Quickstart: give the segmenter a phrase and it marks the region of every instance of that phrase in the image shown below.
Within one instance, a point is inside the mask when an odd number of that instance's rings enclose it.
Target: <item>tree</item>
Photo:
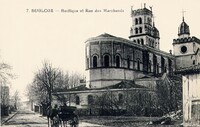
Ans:
[[[12,67],[9,65],[5,63],[1,62],[0,65],[0,84],[3,85],[7,84],[9,81],[9,79],[13,78],[13,74],[11,73]]]
[[[182,109],[182,80],[180,76],[178,75],[174,75],[172,76],[167,76],[162,80],[157,82],[157,92],[159,105],[161,109],[164,114],[174,111],[178,111],[178,110]]]
[[[45,61],[43,64],[42,68],[37,71],[34,76],[33,82],[30,84],[29,84],[27,88],[29,92],[27,93],[27,97],[28,95],[30,101],[32,102],[34,101],[40,104],[46,103],[47,105],[51,104],[52,100],[52,93],[55,92],[62,92],[73,87],[75,87],[79,85],[79,82],[81,78],[80,74],[76,73],[73,73],[71,74],[67,71],[64,73],[61,69],[53,67],[49,62]],[[64,96],[62,97],[60,96],[56,99],[62,103],[66,102],[67,98]]]
[[[9,92],[9,87],[6,85],[10,82],[8,81],[13,78],[13,74],[11,73],[12,67],[9,65],[3,62],[0,62],[0,85],[1,101],[1,110],[2,114],[0,115],[8,115],[9,99],[10,99]]]
[[[121,114],[127,115],[148,116],[155,115],[153,116],[157,115],[157,112],[155,112],[156,108],[157,108],[156,97],[154,92],[146,90],[147,89],[140,89],[140,90],[132,88],[133,89],[129,88],[125,89],[124,87],[123,91],[113,91],[112,89],[108,89],[104,92],[102,94],[98,94],[95,96],[94,103],[89,104],[89,108],[94,110],[98,109],[100,115],[123,115]]]
[[[34,85],[33,87],[37,90],[34,92],[38,93],[38,92],[40,93],[39,98],[41,98],[41,101],[45,101],[51,103],[52,101],[52,95],[53,87],[55,86],[56,82],[56,81],[59,77],[61,75],[61,71],[57,68],[55,68],[49,63],[45,61],[43,64],[43,66],[41,70],[38,70],[38,71],[35,75],[33,83]]]
[[[88,103],[90,109],[93,110],[99,110],[99,114],[102,115],[117,115],[121,114],[122,108],[122,102],[123,104],[122,100],[119,100],[117,95],[118,94],[109,89],[108,89],[100,95],[98,95],[94,96],[93,102],[92,100],[89,104]]]
[[[21,101],[19,94],[20,93],[16,90],[13,96],[12,95],[13,105],[16,110],[19,109],[20,105],[20,101]]]
[[[70,88],[72,88],[77,87],[80,83],[81,75],[79,73],[73,72],[72,73],[69,78],[69,84]]]

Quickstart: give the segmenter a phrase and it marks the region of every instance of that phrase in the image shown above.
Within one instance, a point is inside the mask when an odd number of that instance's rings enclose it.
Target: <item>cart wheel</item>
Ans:
[[[76,116],[75,115],[72,119],[71,121],[70,119],[70,123],[71,127],[78,127],[79,121],[78,117]]]
[[[79,124],[79,120],[77,116],[76,115],[73,119],[73,120],[75,124]]]

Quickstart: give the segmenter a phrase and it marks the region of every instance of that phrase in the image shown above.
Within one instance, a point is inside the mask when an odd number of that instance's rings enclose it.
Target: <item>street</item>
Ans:
[[[47,120],[47,118],[40,115],[40,114],[32,112],[33,111],[20,111],[13,117],[9,120],[3,125],[1,126],[4,127],[48,127]],[[92,124],[83,122],[82,122],[80,120],[79,127],[96,127],[101,125]]]

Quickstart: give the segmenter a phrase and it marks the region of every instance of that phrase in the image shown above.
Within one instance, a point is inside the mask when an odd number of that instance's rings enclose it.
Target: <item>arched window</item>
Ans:
[[[93,56],[93,68],[96,68],[97,66],[97,56]]]
[[[94,100],[93,101],[93,96],[92,95],[88,95],[88,105],[89,105],[93,104]]]
[[[109,61],[109,57],[110,56],[106,55],[104,57],[104,65],[105,67],[109,67],[109,63],[110,59]]]
[[[76,96],[76,105],[80,105],[80,100],[79,96]]]
[[[144,45],[144,41],[145,40],[141,39],[141,44]]]
[[[135,34],[138,34],[138,28],[135,28]]]
[[[150,60],[149,59],[148,68],[148,72],[151,72],[151,65],[152,65]]]
[[[142,27],[139,27],[139,32],[142,33]]]
[[[148,28],[145,24],[145,30],[148,29]]]
[[[137,43],[140,44],[140,40],[138,39],[137,38]]]
[[[120,56],[118,54],[116,57],[116,67],[119,68],[120,66]]]
[[[124,94],[119,93],[118,96],[118,98],[119,102],[123,102],[123,98],[124,100],[123,95]]]
[[[140,70],[140,60],[138,58],[137,63],[137,70]]]
[[[136,17],[135,21],[135,25],[139,24],[138,23],[138,19]]]
[[[136,40],[132,41],[135,43],[136,43]]]
[[[152,47],[156,47],[154,45],[154,41],[152,39]]]
[[[139,20],[139,24],[142,24],[142,18],[140,16]]]
[[[130,68],[130,56],[127,56],[127,68]]]

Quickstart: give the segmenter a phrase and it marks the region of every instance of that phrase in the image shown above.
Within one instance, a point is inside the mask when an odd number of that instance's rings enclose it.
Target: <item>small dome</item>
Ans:
[[[158,29],[155,27],[154,22],[153,25],[153,36],[157,38],[160,38]]]
[[[188,27],[187,22],[186,24],[183,17],[183,21],[180,25],[178,30],[178,34],[179,36],[185,34],[191,35],[190,34],[189,25]]]
[[[157,28],[155,26],[153,29],[154,33],[154,37],[159,38],[160,36],[159,37],[159,32]]]

